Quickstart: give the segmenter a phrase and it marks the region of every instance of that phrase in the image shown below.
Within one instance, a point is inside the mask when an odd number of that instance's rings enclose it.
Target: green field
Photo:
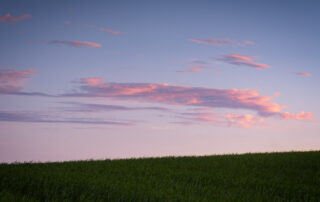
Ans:
[[[0,164],[0,201],[107,201],[320,201],[320,152],[289,152],[285,153],[272,153],[194,157],[175,157],[93,161],[81,161],[57,163],[33,163],[11,164]]]

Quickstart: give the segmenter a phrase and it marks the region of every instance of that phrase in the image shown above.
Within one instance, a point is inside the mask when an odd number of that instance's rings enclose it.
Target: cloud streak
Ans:
[[[227,45],[236,46],[242,46],[255,45],[255,43],[251,41],[245,41],[241,43],[230,39],[224,38],[220,39],[214,38],[203,39],[205,40],[194,38],[189,38],[188,40],[195,43],[208,45],[221,46]]]
[[[226,124],[231,127],[235,126],[245,128],[252,128],[252,127],[261,125],[262,122],[264,122],[264,118],[255,115],[249,114],[240,114],[232,113],[228,113],[223,115],[226,120]]]
[[[61,95],[63,97],[101,97],[126,100],[134,100],[142,102],[163,104],[181,106],[197,106],[207,108],[215,108],[236,109],[249,110],[257,113],[258,116],[265,117],[271,117],[269,116],[280,117],[283,119],[289,119],[288,117],[282,110],[288,107],[273,102],[273,96],[263,96],[254,90],[242,89],[224,89],[208,88],[179,86],[173,86],[166,84],[140,83],[114,83],[104,82],[92,86],[89,82],[85,83],[85,78],[80,81],[82,85],[75,92]],[[255,117],[245,116],[230,116],[225,118],[232,120],[247,120],[252,119]],[[292,116],[290,117],[297,116],[301,118],[296,118],[296,120],[309,120],[300,117],[302,115],[296,114],[289,114]]]
[[[205,69],[209,69],[214,67],[208,66],[210,65],[206,62],[198,60],[196,60],[194,61],[188,62],[187,65],[188,69],[186,70],[180,70],[176,72],[181,73],[199,73],[203,71]]]
[[[265,64],[259,63],[254,62],[254,58],[258,57],[257,56],[253,56],[237,54],[227,54],[229,55],[225,55],[221,56],[221,60],[227,63],[241,66],[245,66],[260,70],[263,69],[273,68],[270,66]]]
[[[311,77],[313,75],[311,73],[307,72],[292,72],[295,74],[299,76]]]
[[[109,29],[103,28],[99,28],[99,31],[105,32],[109,34],[116,35],[118,35],[122,33],[119,31],[117,31]]]
[[[95,86],[100,84],[103,83],[104,79],[105,80],[104,78],[96,77],[91,77],[89,78],[82,78],[80,82],[83,83],[87,84],[91,86]]]
[[[135,124],[133,123],[127,122],[111,121],[107,121],[99,119],[85,118],[65,118],[59,119],[55,118],[51,118],[47,116],[39,115],[38,113],[12,112],[0,112],[0,121],[7,122],[16,122],[37,123],[60,123],[83,124],[104,125],[109,125],[128,126],[132,126]]]
[[[52,40],[48,42],[44,42],[44,43],[51,44],[59,44],[68,45],[74,47],[102,47],[102,45],[98,43],[91,42],[85,41],[72,41],[56,40]]]
[[[96,77],[83,78],[79,80],[80,86],[68,93],[57,95],[50,95],[45,93],[35,92],[24,92],[20,91],[24,81],[29,78],[30,74],[38,71],[30,69],[22,71],[3,69],[0,72],[0,93],[27,96],[41,96],[62,98],[75,97],[96,97],[120,100],[132,100],[144,103],[154,103],[177,106],[186,106],[199,107],[203,109],[212,109],[219,108],[223,109],[242,110],[248,110],[256,113],[254,114],[240,114],[234,113],[215,115],[208,113],[202,113],[194,114],[193,120],[218,124],[228,126],[236,126],[246,128],[262,123],[265,117],[277,117],[283,120],[313,121],[313,114],[309,112],[291,113],[282,111],[289,106],[281,105],[273,101],[274,96],[266,96],[260,95],[258,91],[247,89],[225,89],[197,87],[177,86],[167,84],[145,83],[126,83],[106,82],[104,78]],[[143,110],[172,111],[164,107],[130,107],[118,105],[93,104],[74,102],[62,102],[73,107],[65,108],[65,111],[86,112],[125,111]],[[90,120],[60,119],[34,118],[30,117],[24,121],[29,122],[48,122],[91,123]],[[101,124],[109,122],[98,120]],[[22,121],[17,114],[17,120]],[[5,120],[4,113],[1,119]],[[9,120],[9,114],[6,119]]]
[[[64,110],[67,110],[81,112],[96,112],[115,111],[127,111],[146,110],[165,111],[169,111],[169,109],[168,108],[160,107],[129,107],[120,105],[116,105],[98,104],[81,103],[77,102],[62,102],[60,103],[70,105],[73,107],[71,108],[64,108]]]
[[[96,25],[90,24],[78,24],[78,26],[82,26],[93,29],[103,32],[105,32],[112,35],[118,35],[122,34],[122,32],[110,29],[109,29],[102,27],[98,28]],[[71,22],[69,21],[65,21],[64,24],[71,24]]]
[[[238,113],[198,113],[191,112],[187,113],[177,113],[178,118],[182,119],[187,121],[182,121],[181,124],[188,125],[197,123],[206,122],[218,126],[229,127],[251,128],[264,126],[265,119],[266,117],[261,116],[253,114],[246,113],[242,114]],[[283,120],[309,121],[314,121],[312,113],[308,112],[293,113],[285,112],[280,112],[275,115]]]
[[[15,93],[19,92],[22,87],[24,83],[30,76],[30,74],[38,72],[38,71],[34,69],[22,70],[1,69],[0,69],[0,93]]]
[[[281,113],[281,118],[284,120],[300,120],[298,121],[304,120],[309,121],[313,120],[313,114],[309,112],[302,112],[295,114],[294,114],[287,112],[283,112],[285,113]]]
[[[9,13],[3,16],[0,16],[0,22],[18,22],[32,17],[31,15],[27,14],[23,14],[19,16],[15,17],[13,16]]]
[[[35,96],[52,97],[56,97],[55,95],[51,95],[46,93],[36,92],[22,92],[21,90],[25,83],[30,77],[31,74],[36,73],[39,71],[35,69],[22,70],[2,69],[0,69],[0,94],[18,95],[23,96]]]
[[[225,113],[218,114],[216,113],[181,113],[179,118],[185,119],[190,121],[191,120],[193,122],[181,122],[184,124],[189,124],[202,122],[206,122],[217,126],[228,127],[252,128],[258,126],[262,126],[263,122],[264,122],[264,118],[257,115],[249,114]]]

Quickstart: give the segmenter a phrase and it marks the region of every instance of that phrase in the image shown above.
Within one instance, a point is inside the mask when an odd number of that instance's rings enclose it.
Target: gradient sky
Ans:
[[[2,0],[0,10],[0,162],[29,161],[56,161],[90,159],[122,158],[177,155],[205,155],[227,153],[262,152],[320,149],[319,65],[320,5],[318,1],[142,1],[25,1]]]

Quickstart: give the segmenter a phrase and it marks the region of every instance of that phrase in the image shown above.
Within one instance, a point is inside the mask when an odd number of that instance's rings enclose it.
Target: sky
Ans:
[[[209,1],[81,1],[26,1],[2,0],[0,10],[0,162],[36,162],[171,156],[227,154],[235,153],[320,150],[320,117],[319,71],[320,24],[316,22],[320,17],[320,1],[245,1],[222,1],[217,0]]]

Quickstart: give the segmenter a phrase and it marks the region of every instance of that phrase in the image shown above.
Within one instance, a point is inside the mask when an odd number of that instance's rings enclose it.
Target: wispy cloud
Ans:
[[[169,105],[196,106],[213,109],[216,108],[237,109],[250,110],[255,112],[262,117],[268,117],[272,116],[277,117],[284,117],[282,110],[288,107],[273,102],[273,96],[262,96],[256,90],[240,89],[227,89],[205,88],[197,87],[173,86],[166,84],[140,83],[112,83],[104,82],[97,85],[90,85],[90,82],[85,83],[86,79],[81,79],[82,84],[76,92],[65,94],[59,96],[66,97],[102,97],[115,99],[132,100],[136,100],[141,102],[165,104]],[[243,119],[249,119],[249,116],[239,117],[241,116],[230,116],[224,118]]]
[[[30,112],[2,112],[4,111],[0,112],[0,121],[11,122],[19,122],[40,123],[62,123],[81,124],[85,124],[104,125],[108,125],[129,126],[133,126],[134,124],[133,122],[109,121],[99,119],[91,118],[63,118],[51,117],[47,115],[42,115],[38,113]]]
[[[69,108],[64,108],[64,110],[72,111],[85,112],[96,112],[115,111],[127,111],[146,110],[165,111],[169,111],[169,109],[168,108],[160,107],[131,107],[119,105],[115,105],[99,104],[82,103],[76,102],[60,102],[60,103],[70,105],[73,107]]]
[[[77,94],[80,96],[110,97],[128,99],[136,99],[148,102],[154,102],[173,105],[187,105],[208,107],[215,108],[221,108],[248,109],[256,111],[262,114],[266,114],[279,112],[284,107],[272,102],[272,97],[260,96],[258,92],[254,90],[222,89],[193,87],[177,86],[173,86],[166,84],[138,83],[110,83],[106,82],[92,87],[88,82],[81,86],[82,93]]]
[[[243,110],[248,110],[256,114],[251,114],[247,113],[241,114],[233,112],[225,114],[201,113],[193,114],[192,120],[197,121],[208,122],[226,126],[235,126],[247,128],[258,125],[264,121],[264,118],[271,117],[281,118],[283,120],[313,121],[313,114],[309,112],[291,113],[282,111],[288,106],[281,105],[273,101],[274,96],[261,96],[258,91],[246,89],[224,89],[182,86],[175,86],[167,84],[145,83],[123,83],[107,82],[102,78],[98,77],[90,78],[82,78],[79,82],[80,86],[69,93],[57,95],[49,95],[44,93],[34,92],[20,92],[21,86],[19,82],[29,77],[29,75],[37,70],[16,71],[15,70],[0,70],[0,93],[30,96],[41,96],[66,98],[71,97],[86,97],[84,98],[96,97],[120,100],[134,100],[143,103],[154,103],[178,106],[187,106],[198,107],[208,110],[217,109],[215,108],[234,110],[238,109]],[[65,102],[63,103],[71,106],[64,111],[86,112],[123,111],[144,110],[152,110],[174,112],[164,107],[133,107],[117,105],[95,104],[72,102]],[[40,118],[38,119],[26,119],[26,121],[49,122],[71,122],[78,123],[79,120],[69,119]],[[91,120],[80,120],[85,123]],[[107,123],[99,120],[98,122]]]
[[[189,68],[185,70],[180,70],[176,72],[180,73],[199,73],[203,71],[203,69],[208,69],[213,68],[210,64],[204,61],[198,60],[196,60],[188,62],[186,66]]]
[[[103,28],[99,28],[99,30],[103,32],[107,32],[108,34],[117,35],[121,34],[121,32],[119,31],[109,29]]]
[[[313,114],[309,112],[302,112],[295,114],[287,112],[285,112],[280,114],[282,119],[287,120],[309,120],[309,121],[313,119]]]
[[[30,77],[31,74],[38,72],[39,71],[34,69],[22,70],[2,69],[0,69],[0,94],[20,95],[21,96],[37,96],[52,97],[56,97],[55,95],[51,95],[46,93],[36,92],[25,92],[21,91],[21,90],[25,83]]]
[[[264,118],[255,115],[249,114],[242,114],[230,113],[226,113],[228,114],[224,114],[224,118],[226,118],[226,124],[229,126],[235,126],[245,128],[249,128],[253,127],[258,126],[263,122],[264,122]]]
[[[299,76],[304,76],[308,77],[312,76],[312,74],[308,72],[292,72],[295,74]]]
[[[104,79],[105,80],[104,78],[96,77],[92,77],[88,78],[83,78],[79,81],[82,83],[83,83],[87,84],[91,86],[95,86],[100,84],[103,83]]]
[[[109,29],[102,27],[99,28],[99,27],[93,24],[78,24],[78,26],[84,26],[84,27],[93,29],[103,32],[105,32],[112,35],[118,35],[122,34],[122,32],[110,29]],[[71,22],[69,21],[65,21],[64,24],[71,24]]]
[[[15,95],[22,96],[33,96],[48,97],[60,97],[55,95],[39,92],[28,92],[18,91],[14,91],[12,92],[0,92],[0,93],[5,94]]]
[[[265,64],[259,63],[254,62],[254,58],[257,58],[257,56],[244,55],[238,54],[227,54],[229,55],[225,55],[221,56],[221,60],[230,64],[238,65],[242,66],[246,66],[260,70],[263,69],[273,68],[270,66]]]
[[[102,45],[98,43],[91,42],[85,41],[70,41],[56,40],[52,40],[48,42],[46,42],[46,41],[42,43],[51,44],[59,44],[68,45],[74,47],[102,47]]]
[[[32,17],[31,15],[27,14],[23,14],[19,16],[15,17],[13,16],[9,13],[3,16],[0,16],[0,22],[16,22],[24,20]]]
[[[178,117],[187,121],[181,123],[183,123],[192,124],[205,122],[203,123],[209,123],[216,126],[229,127],[251,128],[255,127],[259,127],[263,125],[264,119],[264,118],[257,115],[250,114],[228,113],[198,113],[191,112],[187,113],[179,113]]]
[[[19,92],[24,83],[30,76],[30,74],[37,72],[39,72],[38,71],[34,69],[22,70],[1,69],[0,70],[0,93],[14,93]]]
[[[202,39],[193,38],[189,38],[188,40],[195,43],[209,45],[220,46],[227,45],[236,46],[240,46],[255,45],[255,43],[251,41],[245,41],[241,43],[242,42],[237,42],[233,40],[225,38],[220,39],[214,38],[210,38],[202,40]]]

